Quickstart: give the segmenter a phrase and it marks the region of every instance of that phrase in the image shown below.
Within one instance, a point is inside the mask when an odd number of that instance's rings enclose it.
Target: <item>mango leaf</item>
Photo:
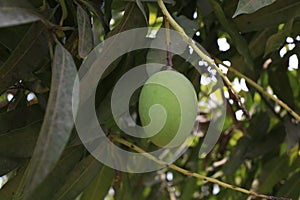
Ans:
[[[38,16],[34,14],[33,10],[31,10],[32,6],[25,0],[24,1],[10,0],[2,0],[0,3],[0,27],[4,27],[17,25],[27,23],[33,22],[39,20]]]
[[[99,174],[93,181],[89,186],[83,193],[81,197],[81,200],[93,200],[104,199],[106,195],[107,195],[110,188],[115,175],[114,169],[110,168],[106,166],[103,166]]]
[[[65,150],[61,158],[58,162],[54,168],[45,179],[35,190],[29,197],[29,199],[39,199],[48,200],[53,199],[56,191],[58,191],[64,182],[61,180],[66,180],[68,177],[68,173],[73,170],[74,166],[79,162],[83,155],[84,150],[83,146],[75,146],[75,147]]]
[[[5,184],[3,188],[1,188],[0,193],[0,199],[7,200],[12,200],[15,193],[15,192],[21,182],[23,175],[24,175],[27,164],[23,164],[20,168],[16,170],[16,174],[13,178],[12,176],[9,181]]]
[[[293,19],[286,23],[284,29],[274,34],[270,37],[269,37],[267,41],[265,50],[264,57],[270,53],[276,50],[277,50],[284,44],[285,40],[289,35],[292,31],[293,27],[293,24],[294,20]]]
[[[300,126],[291,122],[292,121],[287,119],[289,118],[285,118],[284,120],[284,124],[286,132],[286,139],[287,147],[288,151],[294,147],[300,140]]]
[[[272,190],[273,186],[281,180],[286,178],[287,177],[288,177],[289,172],[294,170],[298,168],[299,166],[299,162],[295,162],[294,164],[290,166],[289,163],[289,157],[285,155],[284,155],[280,157],[276,157],[268,161],[262,165],[262,169],[258,177],[259,182],[258,191],[259,192],[264,193],[268,193],[272,192]]]
[[[184,16],[185,15],[180,15],[179,17],[175,17],[175,19],[183,28],[187,34],[188,36],[193,37],[193,36],[199,28],[200,27],[198,22],[194,20],[191,20]]]
[[[93,47],[93,34],[91,28],[91,24],[89,15],[87,14],[83,8],[79,5],[77,7],[77,16],[79,40],[78,43],[78,52],[80,57],[82,58],[86,57]]]
[[[163,0],[164,3],[169,4],[173,4],[174,6],[175,2],[174,0]],[[155,2],[156,4],[157,0],[139,0],[142,2]],[[122,1],[133,2],[138,0],[120,0]]]
[[[0,176],[7,174],[9,172],[17,167],[18,163],[16,159],[5,157],[0,156]]]
[[[248,32],[262,30],[268,27],[277,27],[281,23],[285,23],[294,18],[298,16],[300,16],[300,1],[294,0],[276,0],[276,2],[255,12],[251,14],[245,15],[241,15],[233,19],[238,28],[240,32],[244,32],[242,33]]]
[[[72,95],[73,87],[76,75],[76,67],[72,57],[66,49],[60,44],[56,45],[52,69],[52,74],[51,89],[44,121],[40,133],[34,152],[29,165],[27,169],[21,185],[18,189],[17,194],[15,199],[24,198],[26,199],[33,190],[44,180],[58,160],[64,148],[68,141],[73,126],[72,103]]]
[[[40,23],[34,23],[26,33],[22,40],[14,50],[6,61],[0,68],[0,78],[1,82],[0,89],[0,93],[3,93],[5,89],[12,85],[18,81],[25,78],[29,74],[35,70],[48,60],[48,51],[46,31],[45,27]],[[37,58],[36,55],[40,55]]]
[[[238,6],[233,16],[233,18],[237,16],[238,15],[243,14],[247,14],[252,13],[258,10],[275,2],[277,0],[239,0]]]
[[[284,183],[285,184],[281,187],[280,187],[277,195],[280,196],[288,197],[296,200],[300,198],[300,192],[299,188],[300,182],[300,172],[298,172],[294,174]]]
[[[41,126],[41,121],[34,123],[22,128],[18,129],[16,129],[5,134],[0,135],[0,155],[5,156],[21,158],[28,158],[32,155],[38,136]]]
[[[44,112],[40,107],[39,105],[35,105],[27,107],[18,109],[17,109],[7,112],[1,113],[0,116],[0,138],[2,134],[6,134],[6,133],[29,125],[35,122],[40,121],[42,120],[44,116]]]
[[[99,174],[100,171],[103,165],[91,155],[89,155],[89,156],[85,158],[79,163],[76,166],[68,175],[68,177],[60,189],[55,195],[54,199],[59,200],[72,200],[76,198],[94,179],[97,174]]]
[[[215,0],[210,0],[211,4],[218,19],[222,25],[226,32],[228,32],[233,41],[236,48],[240,55],[241,54],[242,55],[245,61],[245,64],[251,69],[253,69],[254,64],[253,61],[247,42],[244,37],[240,34],[236,26],[231,20],[227,19],[225,14],[220,4]]]

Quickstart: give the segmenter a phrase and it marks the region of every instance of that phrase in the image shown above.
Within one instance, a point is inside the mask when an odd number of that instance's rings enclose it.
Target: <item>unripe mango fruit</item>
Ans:
[[[194,125],[197,112],[197,97],[193,86],[189,80],[185,76],[178,72],[170,70],[161,71],[154,74],[148,79],[142,89],[139,99],[139,113],[142,124],[144,128],[144,134],[149,137],[151,142],[160,147],[176,147],[183,143],[188,136],[189,136]]]

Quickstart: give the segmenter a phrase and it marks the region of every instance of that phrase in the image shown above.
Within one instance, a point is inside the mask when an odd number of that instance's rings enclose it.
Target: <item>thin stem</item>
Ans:
[[[254,88],[260,92],[265,96],[271,99],[277,103],[282,107],[289,113],[297,120],[300,122],[300,116],[292,109],[285,103],[284,102],[273,95],[267,92],[263,87],[259,85],[254,81],[238,71],[232,66],[230,67],[223,63],[218,59],[215,58],[215,60],[223,65],[228,68],[229,72],[231,72],[237,76],[238,76],[245,79],[249,85],[253,86]]]
[[[290,200],[286,198],[280,198],[261,194],[242,188],[232,185],[223,182],[217,179],[205,176],[199,174],[182,168],[177,166],[174,164],[168,164],[167,162],[160,160],[157,158],[148,153],[141,148],[124,139],[120,138],[116,136],[109,136],[110,138],[113,142],[117,142],[124,145],[137,152],[142,154],[146,157],[161,165],[168,167],[176,171],[185,175],[191,176],[209,182],[216,184],[220,186],[234,190],[249,195],[266,199],[273,200]]]
[[[174,28],[182,36],[184,41],[191,46],[198,55],[211,66],[215,68],[215,69],[218,73],[223,79],[229,90],[231,90],[241,106],[246,110],[237,91],[233,88],[232,84],[227,77],[216,64],[214,60],[208,56],[198,48],[191,38],[188,37],[184,30],[172,17],[165,6],[162,0],[157,0],[158,4],[161,9],[163,13],[168,19],[170,23]],[[300,122],[300,116],[294,111],[286,104],[282,101],[269,93],[259,85],[249,78],[231,67],[230,68],[228,67],[231,72],[240,77],[243,78],[251,85],[267,97],[278,103],[281,106],[297,120]],[[225,64],[221,62],[222,64],[226,66]]]
[[[227,86],[229,90],[231,90],[235,97],[238,101],[242,107],[244,107],[240,97],[237,91],[234,89],[232,84],[227,77],[216,64],[213,59],[206,55],[185,32],[183,28],[175,21],[168,11],[164,4],[162,0],[157,0],[158,4],[161,9],[163,13],[167,18],[169,22],[173,27],[182,37],[185,42],[192,47],[195,52],[205,61],[218,72],[218,73],[223,79]],[[242,110],[246,110],[245,108]]]
[[[164,17],[165,22],[166,34],[166,39],[167,55],[167,64],[168,69],[173,69],[172,56],[171,52],[170,51],[170,25],[167,17],[165,15]]]

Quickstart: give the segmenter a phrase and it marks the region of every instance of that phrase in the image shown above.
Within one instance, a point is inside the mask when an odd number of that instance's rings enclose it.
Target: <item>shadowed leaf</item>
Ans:
[[[0,27],[4,27],[22,24],[32,22],[39,20],[39,16],[38,18],[33,12],[32,7],[26,0],[22,1],[10,0],[2,0],[0,3]]]
[[[233,18],[237,16],[238,15],[243,14],[247,14],[252,13],[258,10],[275,2],[277,0],[239,0],[238,6],[233,16]]]
[[[82,58],[86,57],[93,47],[93,36],[91,28],[90,17],[80,5],[78,5],[77,10],[78,29],[79,37],[78,52],[80,57]]]
[[[52,74],[51,89],[45,117],[40,133],[34,152],[29,165],[23,178],[21,186],[18,189],[17,194],[15,199],[25,198],[42,182],[52,169],[55,164],[58,160],[62,152],[68,141],[73,126],[72,103],[72,96],[73,86],[76,74],[76,68],[72,57],[69,53],[61,44],[56,44],[55,53],[52,68]]]

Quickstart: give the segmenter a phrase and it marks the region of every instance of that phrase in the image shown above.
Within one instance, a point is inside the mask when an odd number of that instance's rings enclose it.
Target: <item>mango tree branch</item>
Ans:
[[[233,66],[229,67],[229,66],[223,63],[222,62],[221,60],[215,58],[215,59],[218,63],[222,63],[222,65],[223,65],[228,68],[229,72],[234,73],[232,74],[236,74],[235,75],[245,79],[247,83],[263,94],[265,96],[269,98],[278,104],[282,107],[289,113],[297,120],[300,122],[300,116],[294,111],[288,105],[278,98],[271,94],[267,92],[264,88],[248,77],[236,70]]]
[[[194,177],[209,182],[216,184],[220,186],[234,190],[245,194],[253,196],[271,200],[291,200],[287,198],[280,198],[261,194],[242,188],[232,185],[223,182],[217,179],[201,175],[197,173],[184,169],[173,164],[168,164],[167,162],[160,160],[157,158],[148,153],[141,148],[124,139],[112,135],[108,137],[114,142],[116,142],[124,145],[137,152],[142,154],[149,159],[159,164],[167,167],[185,175]]]
[[[225,84],[232,92],[240,104],[244,111],[245,110],[246,110],[237,91],[233,88],[232,84],[227,77],[216,64],[214,60],[205,54],[193,41],[185,32],[183,28],[175,21],[168,11],[163,2],[163,0],[157,0],[159,6],[169,22],[178,33],[182,36],[184,41],[191,46],[198,55],[211,66],[215,68],[215,69],[218,73],[223,79],[225,83]],[[281,106],[297,120],[300,122],[300,116],[294,111],[285,103],[279,99],[265,91],[262,87],[246,76],[231,67],[230,66],[229,71],[230,71],[236,75],[242,78],[243,78],[251,85],[267,97],[271,99],[277,103]],[[221,62],[223,66],[225,64]]]

